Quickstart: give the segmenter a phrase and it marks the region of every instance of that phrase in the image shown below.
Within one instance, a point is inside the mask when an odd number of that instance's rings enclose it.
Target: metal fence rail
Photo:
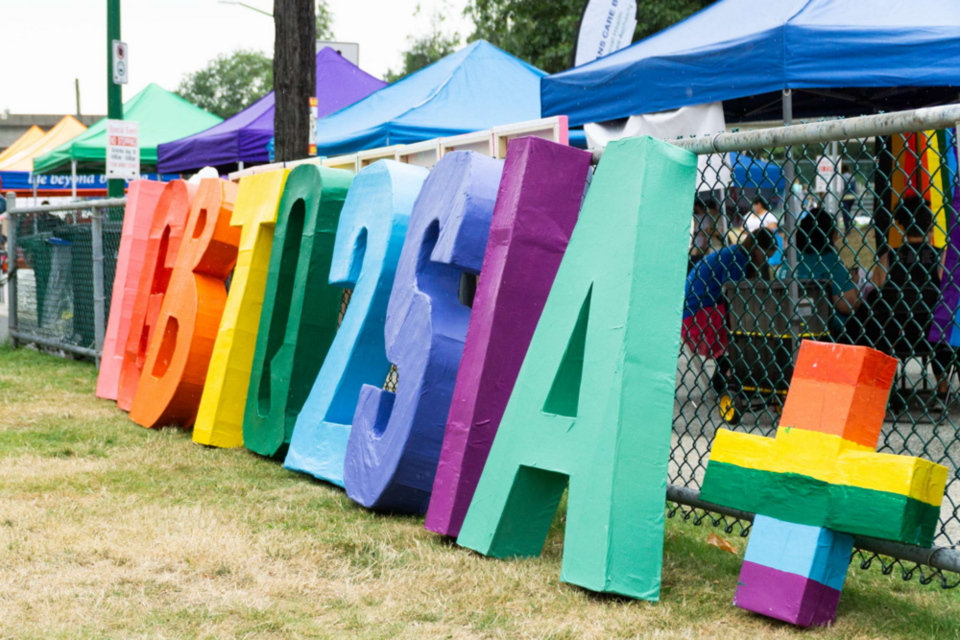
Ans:
[[[98,360],[102,349],[117,258],[123,221],[124,198],[74,202],[65,204],[19,207],[13,194],[7,194],[9,277],[9,326],[12,343],[31,343],[43,348]]]

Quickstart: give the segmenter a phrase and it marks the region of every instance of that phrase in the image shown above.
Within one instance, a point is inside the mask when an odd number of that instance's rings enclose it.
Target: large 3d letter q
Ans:
[[[279,202],[288,171],[284,169],[245,177],[240,182],[231,224],[242,229],[237,261],[210,363],[193,431],[193,439],[196,443],[220,447],[238,447],[243,445],[243,419],[264,295]]]
[[[116,262],[115,276],[111,298],[109,319],[104,340],[96,391],[96,397],[116,400],[124,351],[129,336],[133,309],[142,272],[153,218],[160,197],[165,187],[163,183],[146,180],[137,180],[130,183],[125,210],[120,244]]]
[[[362,384],[381,384],[388,374],[390,366],[385,353],[384,325],[388,303],[413,204],[428,173],[426,169],[389,160],[382,160],[362,170],[353,181],[341,215],[330,273],[332,285],[353,289],[348,308],[310,394],[299,415],[285,462],[285,467],[310,474],[343,487],[343,462],[352,420]]]
[[[421,513],[426,510],[440,452],[444,430],[471,311],[459,302],[458,291],[462,273],[480,273],[503,163],[471,152],[454,152],[445,156],[431,171],[414,206],[388,306],[384,332],[388,359],[397,366],[400,378],[396,395],[368,384],[363,387],[356,410],[345,456],[344,483],[349,497],[365,507],[398,512]]]
[[[130,415],[132,421],[149,428],[171,425],[191,426],[195,420],[212,351],[226,300],[225,282],[236,262],[240,230],[230,225],[237,189],[236,184],[218,179],[203,179],[192,207],[167,294],[164,298],[156,328],[151,338],[143,371]]]
[[[170,280],[197,187],[182,180],[175,180],[165,186],[154,212],[144,256],[144,262],[131,314],[129,334],[124,345],[117,397],[118,407],[129,412],[137,391],[148,348]]]
[[[480,278],[471,314],[470,322],[425,525],[428,530],[457,537],[498,427],[555,276],[577,220],[590,163],[589,153],[538,138],[529,137],[510,141]]]
[[[289,172],[280,204],[268,276],[243,424],[244,444],[248,449],[267,457],[285,453],[297,419],[336,333],[343,288],[328,284],[336,230],[345,198],[354,176],[350,172],[311,165],[300,165]]]
[[[561,496],[570,482],[561,579],[588,589],[653,600],[659,598],[667,476],[673,417],[674,383],[679,347],[687,248],[697,166],[695,155],[647,136],[609,143],[603,155],[509,401],[457,543],[495,557],[539,555]]]

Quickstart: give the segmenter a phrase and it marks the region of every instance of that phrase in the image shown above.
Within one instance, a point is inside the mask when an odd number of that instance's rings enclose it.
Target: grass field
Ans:
[[[337,489],[285,471],[279,464],[240,450],[214,450],[192,444],[188,433],[177,430],[148,431],[134,425],[111,403],[94,398],[95,369],[88,363],[66,361],[27,350],[0,349],[0,638],[205,637],[518,638],[692,638],[795,637],[822,638],[960,638],[960,589],[949,592],[869,571],[850,570],[836,627],[804,632],[740,611],[731,605],[741,559],[706,543],[707,534],[717,531],[743,551],[746,540],[711,529],[668,519],[661,603],[655,604],[595,595],[559,581],[563,516],[558,515],[541,559],[514,561],[487,560],[423,530],[421,518],[379,516],[356,507]]]

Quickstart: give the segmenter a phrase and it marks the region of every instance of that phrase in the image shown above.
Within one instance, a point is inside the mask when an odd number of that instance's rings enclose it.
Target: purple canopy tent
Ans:
[[[267,146],[274,134],[274,93],[272,92],[234,116],[204,131],[182,139],[158,145],[158,165],[162,173],[178,173],[196,170],[206,166],[224,167],[232,165],[265,163],[269,161]],[[333,49],[325,47],[316,56],[316,94],[318,98],[318,117],[322,118],[354,103],[385,86],[386,83],[366,73],[345,59]]]

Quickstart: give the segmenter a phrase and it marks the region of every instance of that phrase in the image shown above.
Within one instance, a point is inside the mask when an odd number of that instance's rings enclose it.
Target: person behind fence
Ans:
[[[835,217],[819,207],[814,207],[800,219],[797,234],[797,248],[800,253],[796,272],[798,278],[829,281],[830,295],[834,308],[830,323],[831,334],[838,338],[842,334],[848,318],[854,313],[860,305],[859,291],[848,269],[841,260],[836,247],[841,235],[836,223]]]
[[[894,214],[895,221],[904,231],[904,240],[900,247],[885,252],[878,260],[872,274],[873,291],[869,294],[869,313],[857,313],[863,327],[860,342],[901,359],[912,357],[929,358],[937,384],[937,392],[934,402],[941,410],[945,409],[948,387],[948,373],[953,361],[954,351],[949,345],[941,343],[931,344],[927,339],[940,294],[941,264],[939,252],[930,244],[929,237],[933,222],[933,214],[928,203],[915,193],[903,197]],[[901,408],[905,400],[895,393],[890,402],[897,408]]]
[[[692,245],[690,250],[689,265],[689,270],[706,255],[721,248],[723,243],[722,237],[717,230],[719,216],[718,207],[715,201],[711,200],[709,208],[698,198],[694,203],[693,218]]]
[[[687,276],[682,326],[682,336],[684,343],[692,353],[717,359],[717,374],[714,379],[714,389],[718,388],[732,372],[732,368],[725,355],[729,341],[726,319],[726,307],[722,299],[723,285],[728,282],[737,282],[744,278],[758,278],[767,267],[767,262],[777,251],[776,233],[766,228],[759,228],[743,235],[739,244],[729,246],[708,255],[696,264]]]
[[[744,227],[746,231],[753,232],[760,228],[765,228],[775,233],[778,247],[776,251],[769,261],[770,266],[777,266],[781,264],[783,260],[783,239],[778,232],[779,222],[778,218],[770,211],[766,200],[762,195],[757,195],[752,202],[752,213],[748,214],[744,220]]]

